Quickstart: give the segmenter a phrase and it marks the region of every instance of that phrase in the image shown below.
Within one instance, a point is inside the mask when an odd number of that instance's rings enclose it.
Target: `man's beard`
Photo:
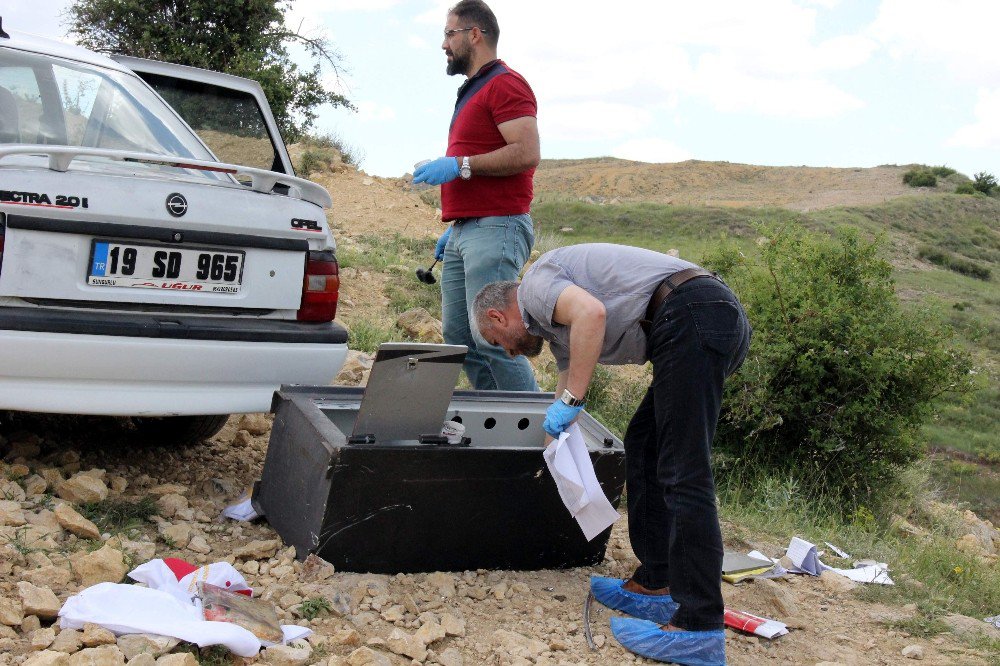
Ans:
[[[448,62],[446,71],[448,75],[467,74],[470,63],[470,51],[466,50],[465,52],[460,54],[453,50],[452,53],[452,60]]]
[[[521,355],[532,358],[538,356],[541,352],[543,347],[544,341],[542,337],[529,334],[518,346],[518,351]]]

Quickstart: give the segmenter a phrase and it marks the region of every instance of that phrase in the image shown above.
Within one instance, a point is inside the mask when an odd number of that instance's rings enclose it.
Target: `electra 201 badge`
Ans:
[[[181,217],[186,213],[188,206],[186,198],[179,193],[173,193],[168,196],[166,200],[166,208],[169,214],[174,217]]]

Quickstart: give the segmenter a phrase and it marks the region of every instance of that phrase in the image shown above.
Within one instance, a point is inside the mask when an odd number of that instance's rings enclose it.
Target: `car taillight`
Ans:
[[[297,313],[297,321],[315,321],[322,322],[331,321],[335,318],[339,288],[339,270],[333,251],[309,251],[307,255],[301,302],[300,308]]]

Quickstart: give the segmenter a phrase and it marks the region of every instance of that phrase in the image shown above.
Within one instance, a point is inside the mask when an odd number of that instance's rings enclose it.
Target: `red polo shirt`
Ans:
[[[496,125],[512,120],[537,114],[537,102],[529,85],[523,77],[509,68],[499,59],[484,66],[460,88],[450,129],[447,156],[472,156],[491,152],[507,144]],[[523,214],[529,213],[533,193],[533,176],[535,168],[514,175],[498,177],[473,175],[468,181],[457,178],[441,186],[442,218],[446,222],[457,218]]]

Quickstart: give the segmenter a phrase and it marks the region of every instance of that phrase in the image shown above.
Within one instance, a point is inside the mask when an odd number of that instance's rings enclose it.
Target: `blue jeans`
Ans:
[[[469,350],[464,363],[465,371],[474,389],[482,390],[539,391],[530,364],[525,357],[511,358],[502,347],[489,345],[470,328],[470,309],[475,296],[487,283],[517,280],[535,242],[530,215],[521,215],[468,218],[454,227],[445,250],[441,284],[443,337],[446,343],[466,345]]]
[[[723,628],[723,600],[720,587],[723,550],[711,464],[711,448],[720,412],[724,380],[739,368],[748,353],[751,330],[744,310],[727,286],[710,278],[696,278],[681,285],[662,303],[653,320],[648,341],[653,370],[653,381],[625,433],[626,477],[630,540],[640,564],[632,579],[651,590],[669,586],[671,595],[680,606],[671,623],[685,630],[700,631]]]

